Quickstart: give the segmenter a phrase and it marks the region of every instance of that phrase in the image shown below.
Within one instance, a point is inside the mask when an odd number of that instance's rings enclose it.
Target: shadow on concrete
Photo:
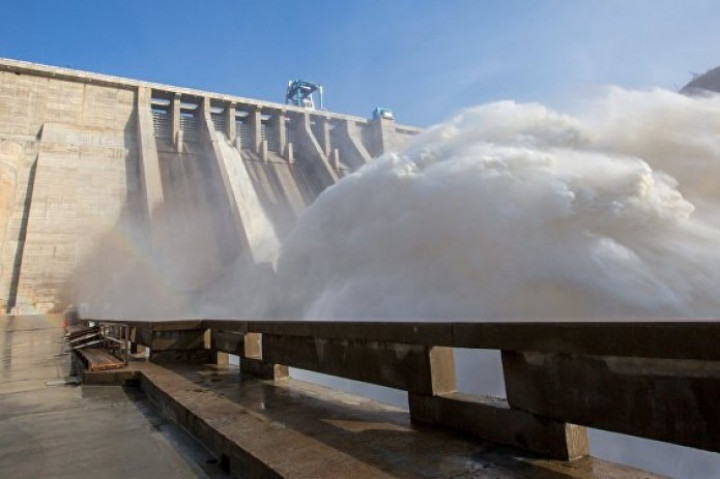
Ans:
[[[149,433],[161,435],[176,452],[199,477],[223,479],[233,477],[224,469],[222,459],[216,457],[191,435],[173,422],[165,418],[150,402],[138,385],[130,385],[122,388],[127,398],[147,422]]]
[[[440,429],[411,423],[406,411],[370,400],[292,379],[272,382],[253,379],[238,379],[237,373],[208,366],[203,369],[194,369],[181,365],[167,367],[203,389],[212,391],[235,403],[263,421],[291,429],[310,439],[397,477],[474,477],[556,479],[602,477],[593,475],[604,463],[593,458],[582,459],[571,464],[557,461],[546,461],[529,453],[483,441],[475,440]],[[322,447],[315,452],[322,454]],[[612,477],[635,477],[629,475]]]

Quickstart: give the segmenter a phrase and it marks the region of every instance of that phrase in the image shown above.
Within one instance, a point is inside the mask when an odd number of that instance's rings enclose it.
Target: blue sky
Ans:
[[[537,101],[560,107],[600,85],[613,84],[631,88],[680,87],[695,73],[720,65],[720,2],[694,0],[516,1],[413,0],[300,1],[268,0],[142,1],[31,1],[9,0],[3,5],[0,56],[282,102],[287,79],[306,79],[324,84],[326,105],[330,110],[367,116],[377,104],[393,109],[399,122],[424,126],[442,120],[463,107],[501,99]]]

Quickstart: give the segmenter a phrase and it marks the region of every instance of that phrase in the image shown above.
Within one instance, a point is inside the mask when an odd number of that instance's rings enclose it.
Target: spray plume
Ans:
[[[310,319],[518,320],[571,320],[617,318],[714,317],[720,309],[715,289],[720,282],[720,231],[716,213],[720,192],[713,182],[720,170],[720,97],[694,98],[662,90],[639,92],[612,88],[583,113],[570,117],[540,105],[499,102],[466,110],[448,122],[428,129],[403,151],[381,157],[322,193],[285,243],[278,267],[278,279],[284,301],[281,314]]]

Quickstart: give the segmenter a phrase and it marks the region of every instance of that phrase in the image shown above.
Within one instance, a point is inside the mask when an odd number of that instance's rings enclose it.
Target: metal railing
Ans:
[[[126,324],[115,322],[105,322],[87,321],[87,328],[76,331],[68,334],[67,339],[68,344],[72,350],[77,350],[92,346],[100,347],[116,357],[122,360],[124,365],[127,365],[129,357],[130,342],[130,327]]]

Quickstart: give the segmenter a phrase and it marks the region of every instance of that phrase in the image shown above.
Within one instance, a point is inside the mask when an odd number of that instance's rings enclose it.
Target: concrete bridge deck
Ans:
[[[407,411],[359,397],[290,379],[266,380],[242,376],[237,367],[228,365],[156,364],[146,361],[133,361],[126,370],[86,373],[84,387],[51,386],[52,381],[65,379],[70,373],[70,358],[63,350],[61,319],[57,317],[3,317],[0,340],[3,353],[0,396],[0,477],[109,477],[225,477],[228,473],[236,477],[352,477],[575,478],[655,478],[659,476],[589,457],[570,462],[544,459],[512,448],[462,437],[439,429],[412,424]],[[93,386],[89,384],[120,384],[130,380],[139,387]]]

